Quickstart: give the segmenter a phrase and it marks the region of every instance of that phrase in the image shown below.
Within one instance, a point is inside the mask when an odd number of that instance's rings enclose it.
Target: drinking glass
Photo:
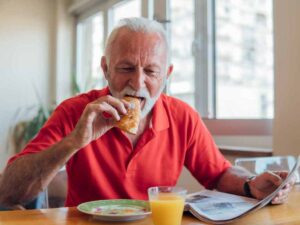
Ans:
[[[150,203],[152,214],[152,218],[155,225],[181,225],[182,216],[184,208],[184,204],[187,191],[183,188],[180,187],[164,186],[156,187],[150,187],[148,190],[148,195]]]

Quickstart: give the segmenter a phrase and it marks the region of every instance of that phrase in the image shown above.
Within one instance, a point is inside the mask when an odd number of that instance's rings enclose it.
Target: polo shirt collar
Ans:
[[[159,131],[166,129],[169,127],[169,118],[168,118],[166,110],[162,100],[162,95],[163,95],[162,93],[156,102],[152,110],[152,125],[154,130]]]
[[[110,91],[108,86],[107,86],[103,89],[104,91],[104,95],[111,95]]]

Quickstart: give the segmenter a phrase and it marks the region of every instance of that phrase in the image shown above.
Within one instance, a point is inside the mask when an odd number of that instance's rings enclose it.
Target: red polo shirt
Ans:
[[[96,140],[77,152],[68,162],[66,166],[68,177],[68,190],[66,206],[75,206],[83,202],[94,200],[124,198],[147,199],[147,187],[155,186],[175,185],[183,167],[186,166],[197,180],[207,188],[214,188],[219,177],[231,165],[220,153],[207,129],[197,113],[190,106],[179,100],[162,94],[154,106],[153,111],[151,125],[141,136],[134,149],[124,132],[117,128],[113,128]],[[94,91],[71,98],[59,105],[36,137],[26,147],[22,152],[10,159],[10,162],[16,158],[26,154],[35,153],[46,149],[60,140],[73,130],[86,105],[100,97],[109,94],[108,88],[98,91]]]

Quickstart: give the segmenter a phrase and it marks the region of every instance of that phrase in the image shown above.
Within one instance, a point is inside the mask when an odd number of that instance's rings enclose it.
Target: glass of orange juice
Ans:
[[[164,186],[158,187],[150,187],[148,190],[148,195],[150,203],[152,214],[152,218],[155,225],[180,225],[181,223],[184,206],[185,198],[187,192],[186,189],[180,187]]]

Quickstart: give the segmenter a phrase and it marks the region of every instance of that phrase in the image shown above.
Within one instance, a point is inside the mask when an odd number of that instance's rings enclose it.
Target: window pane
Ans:
[[[273,38],[272,9],[272,0],[216,0],[216,103],[216,112],[217,118],[252,118],[256,119],[263,118],[273,118]]]
[[[118,4],[112,8],[113,22],[113,26],[117,24],[120,19],[131,17],[140,17],[141,15],[141,0],[127,0],[129,1],[120,2],[122,3]]]
[[[191,48],[194,37],[194,0],[170,0],[171,14],[171,60],[174,65],[174,69],[173,73],[170,77],[169,93],[174,96],[179,98],[188,103],[194,107],[195,103],[194,98],[195,100],[194,91],[195,93],[194,80],[194,59]]]
[[[104,87],[106,83],[104,78],[100,64],[101,57],[103,54],[104,39],[103,34],[103,13],[98,13],[82,21],[77,25],[77,72],[76,77],[78,86],[80,90],[78,91],[83,92],[95,88],[100,88]]]

